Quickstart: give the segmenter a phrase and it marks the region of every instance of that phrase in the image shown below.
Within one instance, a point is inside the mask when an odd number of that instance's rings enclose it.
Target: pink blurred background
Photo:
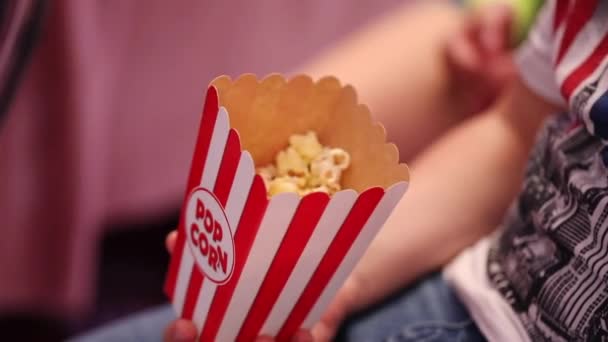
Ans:
[[[137,1],[107,0],[101,1],[57,0],[48,2],[40,36],[0,131],[0,324],[4,331],[34,324],[51,340],[165,300],[161,290],[167,259],[163,244],[164,236],[176,222],[178,209],[182,198],[205,88],[210,80],[221,74],[291,72],[339,39],[379,14],[408,0],[229,0]]]

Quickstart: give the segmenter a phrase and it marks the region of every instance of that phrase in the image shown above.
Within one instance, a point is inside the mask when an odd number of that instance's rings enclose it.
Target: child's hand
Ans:
[[[196,328],[193,322],[186,320],[182,319],[178,319],[171,322],[166,328],[164,333],[163,342],[195,342],[197,337],[197,333]]]
[[[170,323],[165,329],[163,340],[165,342],[196,342],[196,326],[190,321],[183,319],[176,319]],[[165,245],[169,254],[173,254],[173,250],[175,249],[175,242],[177,239],[177,231],[175,230],[166,235]],[[313,338],[310,332],[302,330],[294,337],[293,341],[301,342],[316,341],[324,341],[327,339],[321,339]],[[273,338],[262,336],[257,339],[258,342],[272,342]],[[323,327],[321,330],[322,336],[328,336],[329,330]],[[330,331],[335,332],[335,328]]]
[[[172,230],[167,236],[165,242],[166,247],[169,254],[172,255],[175,247],[175,245],[177,238],[177,230]]]
[[[354,306],[356,298],[356,283],[352,278],[347,280],[345,284],[340,290],[319,323],[314,326],[312,332],[302,330],[294,337],[293,341],[303,342],[306,341],[331,341],[342,322],[350,312],[349,308]],[[164,342],[195,342],[197,334],[195,325],[190,321],[182,319],[178,319],[173,321],[166,327],[164,335]],[[165,243],[169,254],[173,253],[177,237],[177,231],[172,231],[167,236]],[[256,341],[261,342],[272,342],[274,339],[267,337],[261,337]]]
[[[165,342],[195,342],[197,337],[197,333],[195,325],[190,321],[182,319],[178,319],[171,322],[165,329],[163,340]],[[174,250],[177,237],[177,231],[175,230],[169,233],[166,238],[165,242],[167,250],[171,255]]]
[[[494,102],[506,84],[512,79],[515,69],[511,59],[511,37],[514,17],[511,8],[507,5],[498,3],[481,7],[470,14],[465,23],[446,43],[446,53],[452,81],[452,93],[458,97],[458,103],[462,103],[466,111],[472,114],[485,109]]]
[[[358,287],[354,277],[351,275],[339,291],[323,315],[320,321],[313,327],[312,332],[315,341],[332,341],[334,338],[343,321],[358,307]]]

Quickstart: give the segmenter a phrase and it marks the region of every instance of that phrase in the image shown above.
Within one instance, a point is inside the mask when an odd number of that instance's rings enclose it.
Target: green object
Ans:
[[[465,0],[465,4],[467,7],[474,8],[484,5],[495,3],[504,3],[510,6],[514,9],[515,17],[513,28],[513,43],[518,46],[526,37],[538,13],[544,2],[544,0]]]

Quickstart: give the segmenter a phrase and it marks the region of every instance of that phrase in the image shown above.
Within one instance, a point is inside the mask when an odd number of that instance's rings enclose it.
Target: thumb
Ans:
[[[196,328],[192,322],[185,320],[181,319],[171,322],[170,324],[166,329],[164,335],[163,342],[196,342],[197,333]]]
[[[172,254],[175,247],[176,242],[177,238],[177,230],[173,230],[168,234],[166,238],[165,243],[166,248],[170,255],[171,254]]]

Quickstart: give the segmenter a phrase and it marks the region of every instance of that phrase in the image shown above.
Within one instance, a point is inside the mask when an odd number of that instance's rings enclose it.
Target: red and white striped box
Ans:
[[[396,146],[386,143],[383,127],[371,122],[368,108],[358,104],[352,87],[344,87],[334,78],[324,78],[315,83],[304,75],[287,80],[277,74],[258,81],[254,75],[244,75],[233,82],[227,76],[216,79],[208,89],[201,120],[178,231],[178,236],[166,282],[165,290],[179,316],[193,321],[198,329],[201,341],[249,341],[262,334],[286,340],[300,328],[309,328],[316,322],[405,192],[408,184],[407,166],[399,164]],[[352,184],[353,189],[341,190],[331,197],[323,193],[312,193],[303,197],[293,193],[284,193],[268,198],[264,182],[256,172],[256,165],[262,165],[286,144],[289,135],[311,129],[317,131],[323,144],[346,149],[352,155],[351,174],[344,174],[344,185]]]

